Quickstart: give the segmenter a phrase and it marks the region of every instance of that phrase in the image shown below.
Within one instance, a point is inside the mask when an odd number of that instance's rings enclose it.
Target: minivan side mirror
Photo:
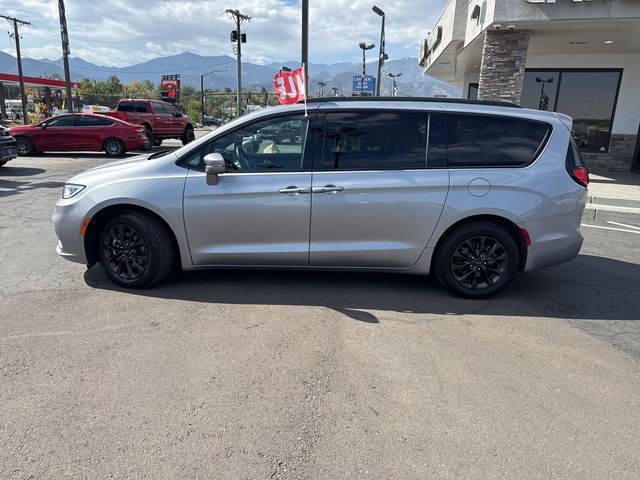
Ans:
[[[210,153],[204,156],[203,160],[205,164],[205,168],[206,180],[208,185],[217,185],[219,182],[219,174],[225,173],[225,161],[223,157],[220,153]]]

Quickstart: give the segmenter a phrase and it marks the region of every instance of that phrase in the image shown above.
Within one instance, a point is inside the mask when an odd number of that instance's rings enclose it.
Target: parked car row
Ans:
[[[10,133],[15,139],[14,147],[20,156],[27,156],[46,151],[104,151],[108,157],[119,157],[132,150],[148,150],[154,145],[160,145],[164,138],[180,138],[185,145],[195,139],[192,121],[168,103],[152,100],[133,100],[127,99],[119,102],[117,111],[104,114],[67,114],[49,118],[36,124],[15,126],[10,129]]]

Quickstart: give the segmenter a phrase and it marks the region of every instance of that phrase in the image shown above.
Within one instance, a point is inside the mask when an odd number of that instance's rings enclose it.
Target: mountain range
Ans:
[[[228,87],[235,91],[236,83],[236,59],[229,56],[203,56],[188,52],[175,55],[155,58],[146,62],[126,67],[109,67],[96,65],[77,57],[70,58],[71,81],[79,81],[87,77],[93,80],[105,80],[111,75],[117,75],[121,82],[126,82],[150,80],[157,85],[164,74],[180,74],[183,86],[200,87],[200,76],[205,73],[204,82],[205,88],[220,89]],[[399,95],[431,97],[435,95],[454,97],[460,97],[460,90],[456,87],[424,74],[419,66],[416,58],[405,58],[398,60],[388,60],[382,70],[402,75],[396,79]],[[331,94],[331,87],[336,87],[341,95],[351,95],[352,77],[361,75],[362,63],[341,62],[332,64],[321,64],[309,63],[309,91],[315,93],[319,90],[319,82],[325,82],[324,95]],[[263,87],[269,90],[273,90],[273,77],[282,67],[297,68],[299,63],[291,61],[283,63],[274,63],[262,65],[242,62],[242,80],[243,88],[256,88]],[[63,77],[63,65],[62,58],[55,60],[23,58],[23,70],[25,76],[49,77],[56,72]],[[0,51],[0,72],[17,74],[16,58],[8,54]],[[391,78],[383,74],[381,89],[382,95],[390,95],[392,88]],[[366,63],[368,74],[377,75],[377,63]]]

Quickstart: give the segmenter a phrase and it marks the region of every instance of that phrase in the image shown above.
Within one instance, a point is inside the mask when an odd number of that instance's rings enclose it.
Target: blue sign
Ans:
[[[375,77],[368,75],[364,76],[364,84],[363,82],[363,78],[361,75],[353,76],[352,94],[360,95],[361,91],[365,95],[369,96],[373,96],[375,91]]]

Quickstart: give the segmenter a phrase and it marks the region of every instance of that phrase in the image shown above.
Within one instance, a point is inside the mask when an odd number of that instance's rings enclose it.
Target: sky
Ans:
[[[65,0],[66,12],[72,57],[79,57],[98,65],[117,67],[133,65],[158,57],[173,55],[187,51],[205,56],[235,55],[228,35],[235,25],[230,15],[223,12],[227,9],[237,9],[252,18],[240,28],[247,34],[247,43],[242,46],[243,61],[260,64],[301,59],[301,0],[247,0],[239,2],[214,0],[191,1],[149,0]],[[386,13],[386,50],[391,60],[418,56],[419,40],[426,37],[448,0],[309,0],[309,62],[317,63],[357,62],[363,57],[358,45],[362,40],[376,45],[374,52],[378,52],[381,20],[371,9],[374,3]],[[23,57],[55,60],[62,56],[58,8],[58,2],[54,0],[0,0],[0,13],[33,23],[20,29]],[[0,50],[15,56],[15,47],[9,35],[3,33],[0,37]],[[0,25],[12,31],[8,23],[0,18]]]

